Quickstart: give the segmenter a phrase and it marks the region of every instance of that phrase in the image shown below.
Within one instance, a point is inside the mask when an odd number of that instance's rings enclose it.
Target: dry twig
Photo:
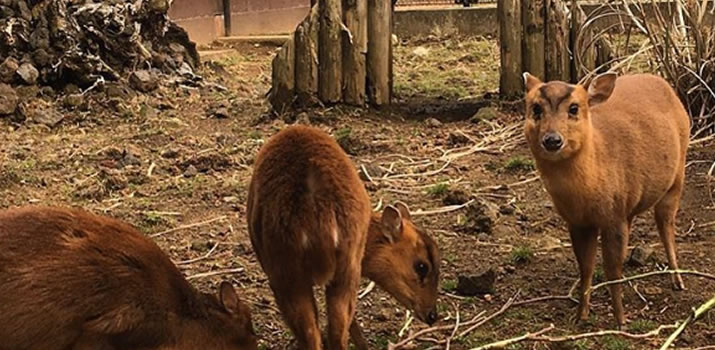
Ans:
[[[151,238],[161,236],[165,234],[174,232],[186,229],[197,227],[209,224],[218,221],[222,220],[227,219],[227,216],[223,215],[212,219],[200,222],[181,226],[171,229],[154,234],[150,235]]]

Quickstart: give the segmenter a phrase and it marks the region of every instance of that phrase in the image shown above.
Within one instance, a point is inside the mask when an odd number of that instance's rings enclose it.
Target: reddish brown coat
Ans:
[[[322,349],[313,286],[326,286],[326,298],[328,314],[328,347],[335,350],[347,348],[348,332],[353,318],[360,275],[375,278],[376,282],[406,305],[415,309],[421,319],[436,318],[435,308],[439,270],[439,256],[435,243],[411,223],[407,207],[402,204],[387,207],[383,213],[371,221],[371,210],[369,198],[352,162],[330,136],[315,128],[294,125],[280,132],[267,141],[258,154],[249,190],[248,205],[248,227],[253,247],[266,274],[284,318],[297,338],[300,349]],[[354,339],[360,348],[365,348],[364,340],[359,335],[359,328],[355,322],[352,326]],[[419,278],[414,270],[418,261],[425,275]]]
[[[587,319],[589,299],[585,292],[590,287],[595,263],[597,236],[601,233],[605,275],[610,280],[621,278],[628,239],[634,217],[651,208],[655,208],[655,218],[671,269],[677,269],[675,246],[675,218],[683,188],[690,124],[688,115],[672,88],[660,77],[645,74],[617,77],[613,74],[605,74],[598,77],[588,86],[572,85],[561,82],[542,83],[531,75],[525,74],[527,88],[525,134],[545,187],[550,194],[559,213],[567,222],[581,273],[581,301],[577,317]],[[621,325],[625,319],[622,306],[620,284],[610,287],[616,322]],[[683,288],[682,279],[676,275],[673,280],[677,288]]]
[[[109,349],[206,349],[256,350],[249,309],[238,298],[229,283],[222,283],[218,297],[197,292],[156,244],[129,225],[114,219],[94,215],[79,210],[41,207],[25,207],[0,212],[0,326],[0,349],[26,350]]]

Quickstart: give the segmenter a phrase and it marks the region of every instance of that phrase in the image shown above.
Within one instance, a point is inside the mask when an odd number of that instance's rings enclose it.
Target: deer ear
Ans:
[[[387,206],[383,211],[381,219],[381,223],[383,235],[386,237],[391,244],[399,240],[402,232],[402,215],[399,209],[398,209],[393,206]]]
[[[396,209],[397,208],[401,215],[403,219],[410,220],[411,218],[410,212],[409,208],[406,203],[399,201],[398,200],[395,204]]]
[[[230,283],[225,281],[221,283],[219,290],[219,299],[225,310],[230,313],[233,314],[240,312],[241,308],[241,304],[240,300],[233,287]]]
[[[594,78],[586,87],[588,92],[589,100],[589,106],[594,106],[604,102],[608,100],[614,90],[617,77],[617,74],[612,72],[602,74]]]
[[[531,91],[540,85],[544,83],[538,78],[532,75],[528,72],[524,72],[523,75],[526,92],[527,93]]]

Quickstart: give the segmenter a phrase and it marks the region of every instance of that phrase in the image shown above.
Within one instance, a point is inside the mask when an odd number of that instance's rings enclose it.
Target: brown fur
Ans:
[[[360,277],[366,275],[424,318],[435,309],[439,268],[439,257],[435,243],[409,220],[409,213],[403,204],[387,207],[383,214],[372,218],[369,197],[351,162],[344,152],[330,136],[315,128],[295,126],[279,132],[264,145],[258,154],[249,190],[248,207],[248,227],[252,243],[260,263],[267,276],[284,318],[297,338],[299,349],[322,349],[313,286],[326,286],[326,298],[328,314],[328,341],[330,350],[347,349],[348,334],[352,333],[353,339],[361,349],[365,346],[357,323],[352,323]],[[428,263],[429,273],[423,280],[416,276],[414,265],[417,260]]]
[[[0,212],[0,324],[0,350],[60,350],[199,349],[252,350],[257,348],[249,310],[238,298],[228,283],[221,284],[219,297],[198,293],[184,278],[167,256],[151,241],[129,225],[114,219],[94,215],[78,210],[41,207],[25,207]]]
[[[675,218],[683,188],[685,161],[689,139],[689,119],[686,111],[671,87],[661,78],[651,75],[631,75],[615,79],[615,75],[598,76],[589,86],[571,85],[560,82],[542,83],[527,73],[526,78],[527,85],[525,134],[543,182],[561,216],[567,221],[581,274],[581,298],[577,318],[587,319],[590,299],[583,293],[590,288],[595,263],[597,236],[601,233],[605,275],[610,280],[622,278],[622,268],[633,218],[651,208],[655,208],[655,217],[671,269],[677,269],[675,246]],[[560,152],[550,152],[541,146],[542,137],[549,132],[559,133],[566,142]],[[624,323],[620,284],[610,288],[615,317],[619,326]],[[570,118],[568,110],[573,103],[579,107],[578,115]],[[541,119],[535,118],[534,107],[537,103],[543,110]],[[675,286],[683,287],[681,276],[674,276]]]

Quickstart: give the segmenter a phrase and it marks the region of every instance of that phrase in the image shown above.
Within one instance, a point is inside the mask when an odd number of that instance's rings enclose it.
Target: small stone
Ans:
[[[392,34],[391,37],[391,41],[393,46],[397,46],[400,42],[398,36],[394,34]]]
[[[654,254],[654,250],[648,246],[638,245],[631,252],[631,254],[628,260],[628,264],[632,266],[638,267],[647,266],[648,262],[653,255]]]
[[[494,299],[493,298],[491,294],[485,294],[483,297],[485,301],[490,302]]]
[[[442,126],[442,122],[434,118],[429,118],[424,122],[426,122],[428,126],[436,128]]]
[[[177,158],[179,154],[178,150],[174,149],[166,149],[168,150],[164,150],[161,154],[161,157],[168,159],[172,159]]]
[[[45,49],[37,49],[32,53],[33,61],[40,67],[46,67],[50,65],[52,58]]]
[[[224,107],[220,107],[211,113],[211,117],[212,116],[218,119],[228,119],[230,116],[228,109],[229,108]]]
[[[189,165],[185,171],[184,170],[183,176],[189,178],[196,176],[198,173],[198,171],[196,167],[192,165]]]
[[[27,119],[35,123],[44,125],[53,128],[57,126],[64,118],[64,115],[53,109],[49,107],[48,108],[38,109],[33,111],[27,115]]]
[[[479,201],[468,206],[465,214],[466,216],[466,220],[464,224],[461,228],[461,230],[467,233],[477,234],[482,233],[488,234],[492,232],[493,226],[498,216],[498,211],[495,205],[485,201]]]
[[[510,215],[514,213],[515,212],[515,208],[511,205],[502,205],[499,209],[499,213],[505,215]]]
[[[239,201],[239,199],[237,197],[233,196],[226,196],[228,197],[223,197],[222,199],[224,203],[233,204],[238,203]]]
[[[466,135],[459,133],[460,134],[451,132],[448,137],[447,142],[448,145],[453,147],[467,144],[470,140],[469,139]]]
[[[83,95],[79,94],[71,94],[66,96],[64,99],[64,105],[69,108],[75,108],[79,106],[83,103],[84,100]]]
[[[211,242],[207,240],[198,239],[191,242],[191,250],[193,250],[198,252],[202,252],[207,251],[212,248],[212,244]]]
[[[420,47],[415,48],[412,52],[413,55],[419,57],[425,57],[429,55],[430,51],[429,49],[423,46],[418,46]]]
[[[501,114],[496,108],[492,107],[481,107],[477,112],[470,120],[473,123],[478,123],[484,121],[490,121],[497,118]]]
[[[0,116],[13,114],[16,110],[19,102],[18,96],[14,89],[13,89],[8,85],[0,83]]]
[[[32,85],[36,84],[37,80],[39,77],[39,71],[30,63],[22,63],[16,72],[19,77],[28,85]]]
[[[472,275],[458,275],[458,284],[456,290],[460,295],[467,296],[472,296],[490,294],[494,293],[494,286],[497,275],[496,270],[492,267],[488,267]]]
[[[124,87],[117,83],[106,83],[104,88],[105,94],[108,98],[117,98],[124,99],[128,98],[128,94],[125,90]]]
[[[373,164],[362,164],[358,169],[358,173],[360,178],[364,181],[370,181],[370,178],[374,179],[382,177],[384,175],[384,171],[377,165]]]
[[[308,113],[304,112],[300,112],[296,117],[295,124],[304,125],[309,125],[311,124],[310,119]]]
[[[469,195],[463,191],[459,190],[450,190],[447,194],[443,200],[443,203],[448,206],[455,205],[461,205],[469,201]]]
[[[505,272],[510,274],[515,272],[516,270],[517,269],[513,266],[511,265],[506,265],[504,268]]]
[[[147,70],[141,70],[132,72],[129,78],[129,82],[131,87],[141,92],[150,92],[154,90],[158,87],[158,81],[155,75],[151,72]]]
[[[0,65],[0,82],[10,83],[13,80],[15,73],[19,67],[19,63],[16,59],[12,57],[7,57]]]

